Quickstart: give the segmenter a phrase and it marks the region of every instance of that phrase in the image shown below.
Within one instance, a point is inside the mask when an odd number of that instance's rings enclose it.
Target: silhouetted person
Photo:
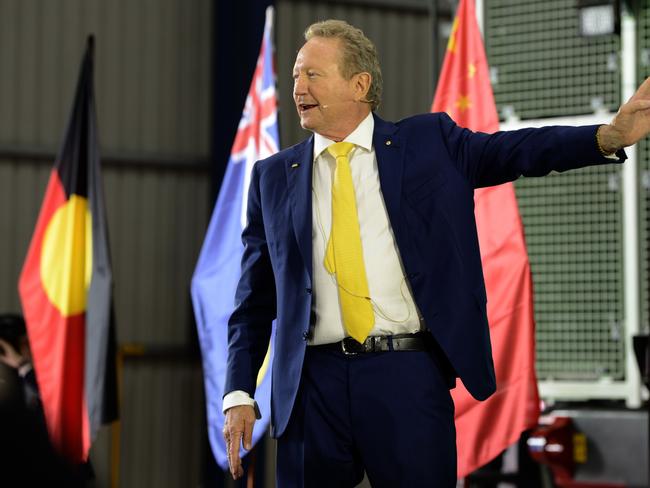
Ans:
[[[3,488],[56,486],[69,487],[83,486],[81,479],[55,452],[50,443],[44,418],[35,375],[31,362],[31,355],[24,322],[21,316],[13,314],[0,315],[0,484]]]

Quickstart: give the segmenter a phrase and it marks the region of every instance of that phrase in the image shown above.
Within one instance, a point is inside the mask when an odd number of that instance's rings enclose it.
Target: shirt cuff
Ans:
[[[255,410],[256,417],[257,419],[261,418],[257,404],[253,398],[246,392],[241,390],[236,390],[231,392],[230,392],[224,396],[222,404],[222,412],[225,414],[227,410],[231,408],[236,406],[247,405],[252,406]]]

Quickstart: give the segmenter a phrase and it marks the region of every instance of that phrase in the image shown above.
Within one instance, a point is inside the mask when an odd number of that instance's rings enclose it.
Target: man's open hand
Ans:
[[[239,452],[242,445],[246,450],[250,450],[252,446],[252,438],[253,428],[256,418],[254,407],[247,405],[241,405],[230,408],[226,412],[223,433],[226,442],[228,461],[231,474],[235,480],[239,478],[243,475],[243,470],[242,463]]]
[[[612,154],[624,147],[634,144],[647,135],[650,131],[650,78],[647,78],[641,85],[627,103],[623,104],[610,124],[601,126],[599,130],[599,141],[602,148],[606,153]]]

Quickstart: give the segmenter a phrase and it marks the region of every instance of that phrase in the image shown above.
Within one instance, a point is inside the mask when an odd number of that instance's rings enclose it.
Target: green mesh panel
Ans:
[[[519,179],[515,187],[525,229],[535,288],[535,314],[537,329],[537,368],[539,380],[596,380],[605,376],[620,379],[624,378],[622,211],[620,167],[611,165],[537,178]],[[521,119],[587,114],[593,112],[592,100],[597,97],[605,107],[614,110],[620,103],[619,39],[615,36],[581,39],[578,32],[578,16],[574,1],[485,0],[485,30],[487,54],[493,75],[493,86],[499,112],[510,105]]]
[[[606,375],[622,380],[624,373],[623,295],[623,274],[620,172],[618,167],[587,168],[564,174],[553,174],[542,179],[534,178],[520,179],[515,186],[524,226],[533,276],[535,296],[535,315],[537,326],[537,366],[539,379],[597,379]]]
[[[637,153],[639,168],[639,180],[641,184],[639,188],[640,203],[640,220],[639,224],[641,241],[640,254],[642,272],[641,281],[641,327],[647,332],[650,325],[649,298],[648,282],[650,278],[648,264],[649,260],[648,251],[648,244],[650,237],[650,213],[647,209],[650,205],[650,144],[647,138],[638,143]],[[650,74],[650,5],[643,1],[643,6],[639,8],[637,19],[637,45],[639,50],[637,72],[639,85]]]
[[[485,0],[485,40],[492,72],[494,94],[498,107],[513,106],[520,119],[536,118],[593,113],[592,100],[598,98],[604,107],[615,111],[619,105],[620,83],[618,54],[620,43],[619,36],[608,36],[595,38],[583,38],[579,36],[576,0]]]

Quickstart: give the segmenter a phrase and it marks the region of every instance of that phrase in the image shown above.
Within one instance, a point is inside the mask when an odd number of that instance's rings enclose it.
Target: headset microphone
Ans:
[[[360,99],[362,100],[358,100],[358,102],[371,104],[374,103],[374,100]],[[324,104],[320,106],[323,109],[327,109],[333,105],[331,104]],[[340,101],[339,103],[341,103]]]

